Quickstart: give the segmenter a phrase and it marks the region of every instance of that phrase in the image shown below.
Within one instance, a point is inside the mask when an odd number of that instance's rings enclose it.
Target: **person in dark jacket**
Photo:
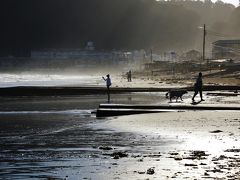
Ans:
[[[105,79],[106,83],[107,89],[108,98],[108,102],[110,102],[110,87],[112,83],[111,82],[110,76],[108,73],[106,76],[107,78],[102,77],[104,81]]]
[[[131,75],[131,70],[129,70],[129,72],[127,74],[128,78],[128,82],[129,82],[133,81],[131,79],[132,73]]]
[[[202,73],[200,72],[197,79],[196,78],[196,83],[194,85],[194,90],[195,92],[192,98],[192,101],[196,101],[194,99],[197,94],[199,93],[200,95],[201,101],[205,101],[204,100],[202,97],[202,84],[203,86],[202,79]]]

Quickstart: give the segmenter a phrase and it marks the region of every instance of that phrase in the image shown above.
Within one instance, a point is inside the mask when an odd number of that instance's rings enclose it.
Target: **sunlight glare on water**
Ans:
[[[1,74],[0,75],[0,87],[24,86],[58,86],[63,85],[67,86],[80,85],[89,85],[93,86],[98,85],[104,85],[104,83],[101,78],[101,76],[81,75],[70,75],[50,74],[15,74],[3,73]]]

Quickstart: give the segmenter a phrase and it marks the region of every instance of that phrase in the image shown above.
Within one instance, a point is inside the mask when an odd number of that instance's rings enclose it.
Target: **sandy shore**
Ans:
[[[61,75],[27,74],[1,74],[0,92],[0,96],[50,96],[96,94],[102,94],[106,93],[106,88],[105,81],[103,80],[101,75],[65,75],[67,76]],[[193,86],[198,72],[185,74],[164,74],[154,75],[146,73],[138,73],[133,73],[132,82],[128,82],[125,76],[121,74],[111,74],[112,84],[111,89],[111,93],[140,92],[167,92],[169,89],[184,88],[188,90],[193,90]],[[228,90],[235,91],[240,89],[240,81],[239,74],[234,74],[230,76],[229,74],[221,75],[221,72],[203,72],[204,76],[203,75],[204,89],[205,91]],[[217,75],[213,74],[217,73]]]
[[[239,132],[240,112],[229,112],[225,113],[221,112],[179,112],[177,113],[167,113],[147,115],[136,115],[129,117],[121,117],[107,122],[106,125],[108,128],[123,132],[133,132],[139,135],[144,143],[133,145],[140,140],[131,139],[133,144],[131,150],[126,149],[125,153],[130,155],[127,159],[118,161],[118,167],[111,171],[111,179],[118,177],[125,179],[143,179],[147,178],[154,179],[166,179],[170,178],[185,179],[227,179],[231,178],[236,179],[240,179],[239,169],[240,161],[239,152],[240,148],[239,144],[240,130]],[[154,175],[146,174],[149,168],[154,168]],[[119,176],[115,176],[118,171]]]
[[[129,136],[132,146],[125,149],[124,153],[130,155],[124,160],[117,160],[118,165],[107,173],[111,179],[119,178],[122,179],[170,179],[168,178],[185,179],[240,179],[240,173],[239,169],[240,165],[240,112],[236,111],[183,111],[179,112],[171,112],[155,114],[149,114],[125,116],[115,118],[111,118],[106,122],[98,124],[98,127],[103,127],[119,132],[131,132],[137,134],[138,138],[133,139]],[[239,97],[235,98],[230,97],[226,98],[212,97],[208,97],[206,104],[218,104],[229,103],[239,105]],[[149,168],[153,168],[154,172],[151,176],[148,171]],[[185,99],[185,104],[191,99]]]
[[[49,96],[48,92],[62,91],[61,87],[24,87],[22,93],[33,93],[45,92],[41,89],[47,89],[48,93],[43,97],[23,97],[1,96],[0,113],[0,179],[25,179],[29,180],[42,179],[54,180],[65,179],[73,180],[78,179],[159,179],[240,179],[240,111],[184,111],[153,114],[147,114],[97,119],[91,112],[96,109],[99,104],[106,102],[105,83],[101,82],[94,87],[78,89],[75,84],[63,88],[66,96],[60,93],[56,96]],[[130,83],[120,76],[113,76],[113,88],[122,89],[119,94],[111,95],[111,103],[140,104],[169,104],[169,100],[165,98],[165,91],[169,88],[177,88],[192,84],[194,80],[188,80],[189,84],[172,81],[163,81],[159,79],[148,79],[139,77]],[[207,95],[206,89],[203,94],[206,101],[200,103],[204,105],[223,105],[240,106],[240,96],[219,96]],[[171,102],[175,104],[191,104],[192,91],[183,96],[183,102]],[[13,88],[13,93],[21,93],[18,88]],[[240,85],[236,83],[231,90],[236,90]],[[129,92],[138,88],[144,92]],[[148,88],[157,88],[155,92],[150,92]],[[228,85],[226,86],[210,86],[212,87],[233,87]],[[91,91],[91,93],[78,93],[82,91]],[[164,92],[157,92],[161,87]],[[200,100],[198,95],[195,100]],[[33,91],[39,88],[41,91]]]

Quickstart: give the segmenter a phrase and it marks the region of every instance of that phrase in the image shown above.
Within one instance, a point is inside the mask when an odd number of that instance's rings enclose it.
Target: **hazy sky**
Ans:
[[[236,8],[239,4],[239,0],[221,0],[226,3],[230,3],[236,6]],[[214,2],[218,0],[212,0]]]

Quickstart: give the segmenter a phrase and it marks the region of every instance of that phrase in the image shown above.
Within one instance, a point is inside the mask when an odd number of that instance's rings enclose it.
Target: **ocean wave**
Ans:
[[[24,114],[70,114],[85,115],[90,115],[93,110],[85,110],[73,109],[71,110],[63,110],[59,111],[55,110],[45,111],[0,111],[0,114],[4,115],[4,114],[8,115],[12,115],[17,114],[17,115]]]
[[[23,86],[49,86],[70,85],[104,85],[104,83],[101,78],[101,76],[80,75],[68,75],[48,74],[19,74],[1,73],[0,76],[0,87],[4,87]]]

